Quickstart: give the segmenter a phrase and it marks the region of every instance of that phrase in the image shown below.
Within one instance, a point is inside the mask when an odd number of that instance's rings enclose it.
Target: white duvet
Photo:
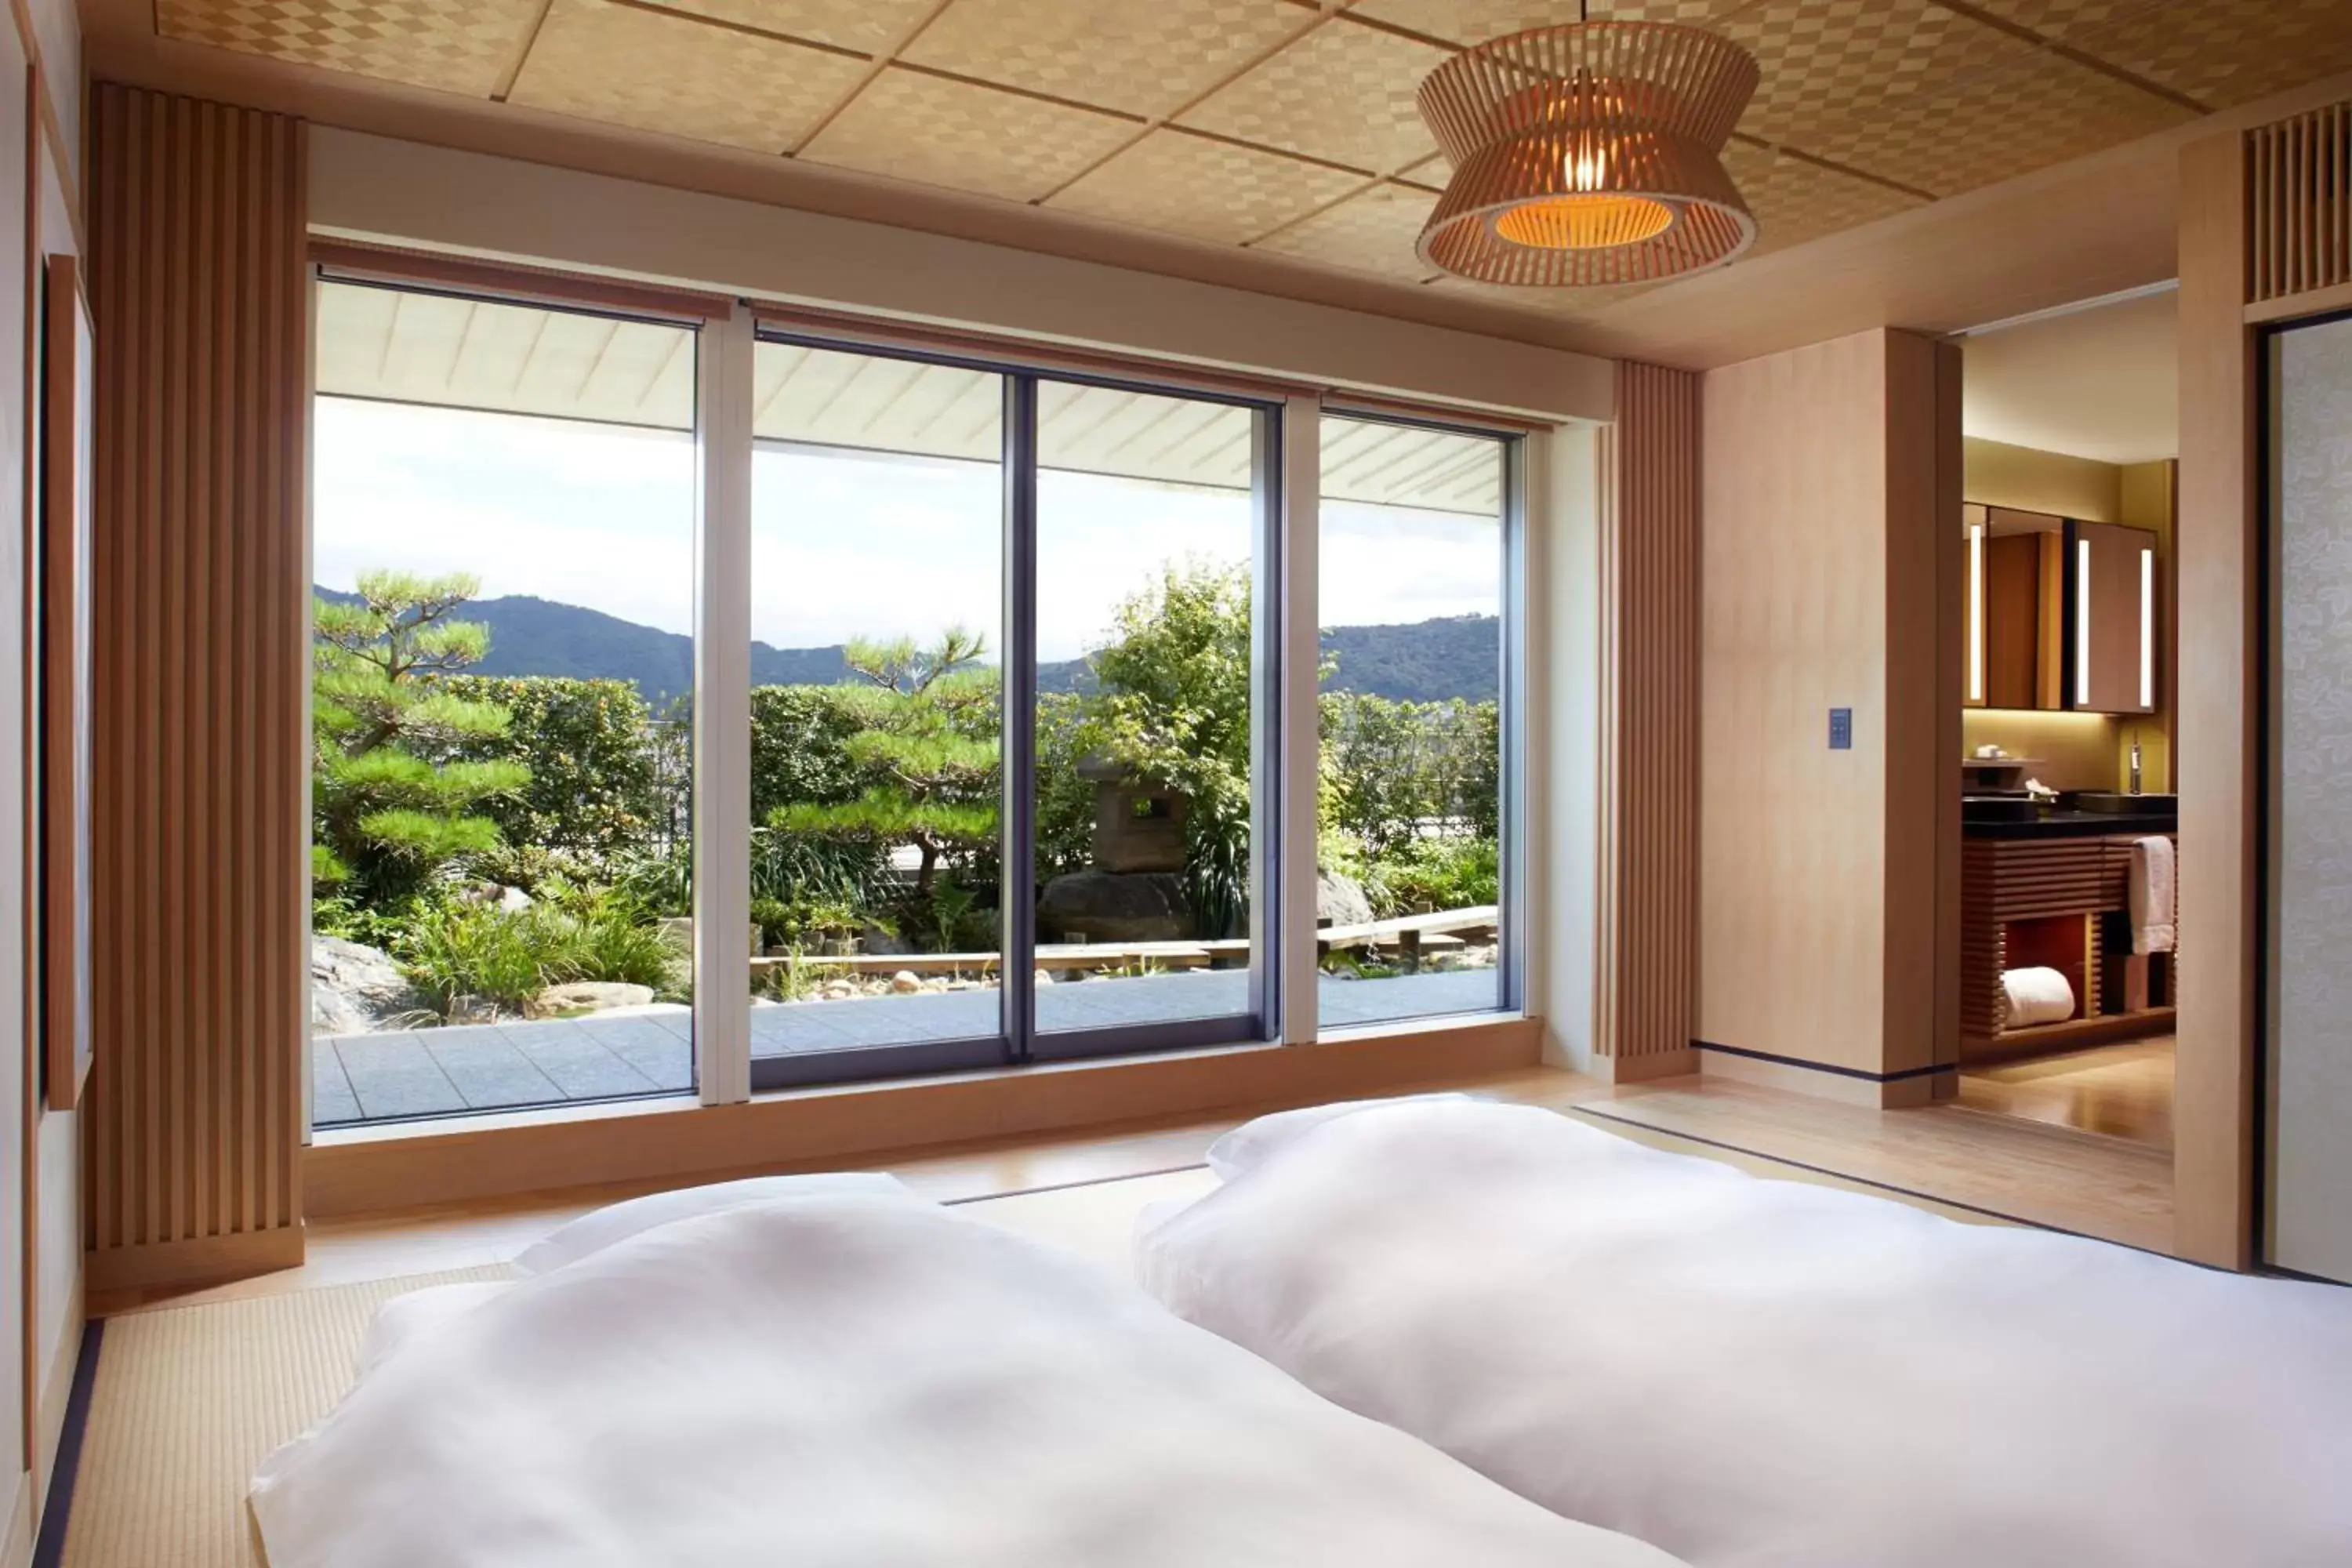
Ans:
[[[325,1422],[263,1463],[250,1498],[271,1568],[1245,1568],[1255,1564],[1377,1568],[1673,1568],[1653,1547],[1556,1518],[1411,1438],[1337,1409],[1234,1346],[1177,1320],[1109,1272],[901,1193],[823,1191],[680,1208],[670,1197],[614,1219],[593,1215],[530,1260],[541,1271],[509,1285],[450,1287],[396,1299],[371,1337],[361,1382]]]
[[[1180,1314],[1257,1352],[1339,1404],[1421,1436],[1560,1514],[1638,1535],[1703,1568],[2336,1568],[2352,1563],[2352,1290],[2223,1274],[2054,1233],[1963,1226],[1874,1197],[1747,1176],[1719,1163],[1653,1151],[1541,1109],[1459,1102],[1381,1105],[1350,1115],[1264,1119],[1213,1155],[1227,1184],[1177,1213],[1146,1215],[1139,1253],[1145,1285]]]

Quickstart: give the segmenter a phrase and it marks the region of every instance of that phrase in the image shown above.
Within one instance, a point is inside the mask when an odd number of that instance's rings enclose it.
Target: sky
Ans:
[[[323,586],[345,590],[368,567],[475,574],[484,597],[530,594],[675,632],[691,632],[693,598],[693,441],[684,435],[535,417],[320,397],[315,405],[313,578]],[[761,448],[753,458],[752,637],[777,647],[824,647],[856,637],[929,636],[958,622],[998,642],[1001,480],[993,464]],[[1039,477],[1039,658],[1076,658],[1099,640],[1117,605],[1171,558],[1242,563],[1249,559],[1249,498],[1238,492],[1049,470]],[[1327,626],[1394,624],[1498,610],[1501,560],[1496,522],[1454,514],[1332,501],[1322,509],[1320,622]]]

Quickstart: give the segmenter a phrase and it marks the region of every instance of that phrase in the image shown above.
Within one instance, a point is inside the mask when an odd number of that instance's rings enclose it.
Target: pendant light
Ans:
[[[1718,35],[1675,24],[1586,20],[1580,5],[1580,21],[1525,31],[1466,49],[1431,74],[1419,90],[1417,106],[1454,170],[1416,246],[1424,263],[1461,277],[1491,283],[1557,287],[1654,281],[1727,263],[1753,244],[1757,224],[1718,156],[1759,80],[1759,67],[1748,51]]]

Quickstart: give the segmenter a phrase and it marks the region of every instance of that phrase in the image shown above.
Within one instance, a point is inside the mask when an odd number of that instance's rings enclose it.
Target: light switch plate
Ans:
[[[1829,710],[1829,749],[1844,751],[1853,749],[1853,710],[1849,708],[1834,708]]]

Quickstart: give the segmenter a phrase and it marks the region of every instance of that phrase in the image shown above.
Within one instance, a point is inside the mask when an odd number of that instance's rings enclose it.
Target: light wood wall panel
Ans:
[[[1706,373],[1704,378],[1698,1033],[1710,1072],[1745,1052],[1843,1091],[1920,1092],[1957,1051],[1959,466],[1956,353],[1912,335],[1877,330]],[[1830,749],[1831,710],[1853,710],[1852,749]]]
[[[304,597],[305,152],[303,125],[286,117],[101,83],[90,100],[90,283],[99,348],[94,597],[95,1043],[88,1148],[89,1280],[92,1289],[244,1271],[299,1258],[303,963]]]
[[[1699,377],[1690,373],[1628,362],[1618,366],[1615,421],[1602,435],[1601,827],[1594,1068],[1622,1081],[1689,1070],[1696,982],[1698,835]]]
[[[2257,1039],[2263,995],[2261,824],[2264,808],[2263,529],[2257,500],[2262,446],[2255,321],[2282,321],[2352,308],[2352,102],[2336,102],[2272,123],[2219,132],[2186,144],[2180,155],[2180,451],[2177,477],[2178,700],[2172,753],[2181,790],[2175,1166],[2178,1252],[2202,1262],[2240,1268],[2255,1261]]]
[[[2352,102],[2343,102],[2250,130],[2245,138],[2246,205],[2250,220],[2245,301],[2251,303],[2278,301],[2352,285]]]

